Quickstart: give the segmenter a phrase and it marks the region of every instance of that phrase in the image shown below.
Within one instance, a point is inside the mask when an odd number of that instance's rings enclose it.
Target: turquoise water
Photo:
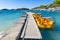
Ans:
[[[44,17],[54,17],[55,25],[53,30],[45,29],[44,30],[40,30],[43,38],[42,40],[60,40],[60,12],[56,11],[52,12],[53,11],[47,12],[49,11],[33,11],[36,13],[40,14]]]
[[[43,38],[42,40],[60,40],[60,12],[56,11],[52,12],[52,11],[47,12],[49,11],[43,11],[35,10],[37,11],[33,10],[28,10],[26,11],[31,12],[33,12],[37,14],[40,14],[44,17],[54,17],[55,25],[53,30],[43,29],[45,30],[40,30],[41,33]],[[19,19],[20,21],[21,16],[26,14],[22,13],[25,11],[27,10],[25,10],[0,10],[0,31],[5,31],[9,29],[14,25],[15,25],[15,22],[16,24]]]
[[[5,31],[9,29],[14,25],[15,25],[15,22],[16,24],[19,19],[20,21],[20,17],[23,15],[26,15],[22,12],[24,11],[18,10],[0,10],[0,32],[3,31]]]

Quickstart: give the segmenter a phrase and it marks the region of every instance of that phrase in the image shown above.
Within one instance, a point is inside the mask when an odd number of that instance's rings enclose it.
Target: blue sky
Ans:
[[[0,0],[0,9],[6,8],[11,9],[16,8],[14,9],[19,8],[30,8],[30,9],[34,7],[36,7],[42,5],[47,5],[53,3],[54,0]]]

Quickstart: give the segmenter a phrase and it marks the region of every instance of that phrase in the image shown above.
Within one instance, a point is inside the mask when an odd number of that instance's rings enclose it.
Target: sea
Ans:
[[[19,19],[20,21],[20,19],[23,15],[27,15],[23,12],[34,12],[36,14],[41,14],[43,18],[44,17],[51,17],[55,23],[54,22],[55,25],[53,30],[45,29],[43,30],[39,29],[42,35],[42,40],[60,40],[60,11],[49,11],[37,10],[0,10],[0,33],[3,32],[7,31],[8,30],[14,26],[12,25],[16,25],[14,24],[18,22]]]

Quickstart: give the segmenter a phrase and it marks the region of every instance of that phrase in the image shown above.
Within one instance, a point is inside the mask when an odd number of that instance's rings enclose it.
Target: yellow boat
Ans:
[[[34,20],[35,18],[36,24],[37,24],[39,28],[43,29],[47,29],[45,28],[49,29],[53,29],[54,27],[54,22],[51,20],[47,18],[42,18],[42,16],[38,14],[33,14]]]

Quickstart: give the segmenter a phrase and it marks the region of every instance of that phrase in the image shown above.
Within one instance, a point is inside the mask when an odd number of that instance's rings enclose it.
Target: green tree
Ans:
[[[45,5],[41,5],[40,8],[47,8],[47,6]]]
[[[43,8],[47,8],[47,6],[46,5],[42,5],[39,7],[32,8],[35,9]]]
[[[52,5],[54,4],[49,4],[48,7],[52,7],[51,8],[56,6]]]
[[[60,0],[55,0],[53,4],[55,5],[53,6],[60,6]]]
[[[47,8],[52,7],[50,8],[55,7],[59,7],[60,5],[60,0],[55,0],[52,4],[46,5],[42,5],[39,7],[32,8],[35,9],[43,8]]]

